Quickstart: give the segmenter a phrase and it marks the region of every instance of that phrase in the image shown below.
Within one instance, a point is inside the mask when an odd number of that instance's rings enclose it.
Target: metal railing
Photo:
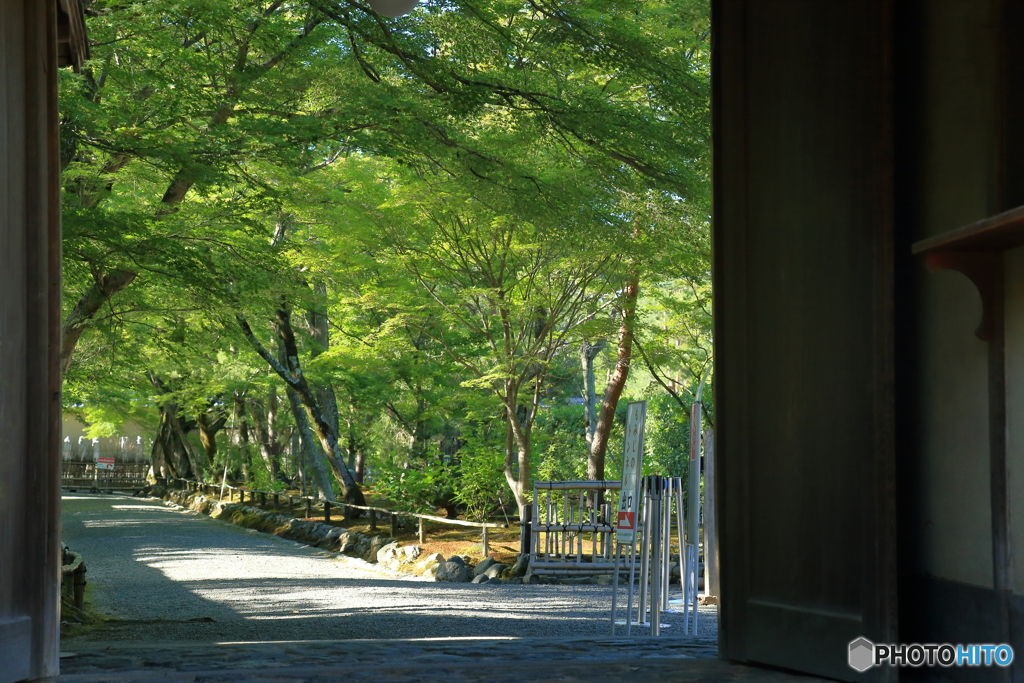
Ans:
[[[582,481],[544,481],[534,483],[530,551],[530,571],[535,574],[558,575],[612,573],[616,567],[612,555],[614,544],[613,536],[615,529],[611,522],[612,501],[602,501],[603,493],[621,490],[621,481]]]

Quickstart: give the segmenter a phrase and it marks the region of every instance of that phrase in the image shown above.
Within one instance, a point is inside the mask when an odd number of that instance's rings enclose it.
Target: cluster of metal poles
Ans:
[[[625,625],[627,635],[631,635],[633,626],[650,628],[651,635],[658,636],[667,625],[662,623],[662,613],[680,611],[684,614],[683,635],[696,634],[698,614],[697,605],[697,577],[699,560],[697,538],[699,507],[695,507],[688,515],[684,512],[683,479],[675,477],[649,476],[641,479],[641,518],[633,543],[629,544],[625,557],[629,564],[629,573],[626,618],[616,622],[619,581],[619,563],[626,545],[617,543],[612,600],[611,631],[615,636],[617,625]],[[669,593],[670,587],[672,526],[674,520],[676,527],[676,540],[679,548],[680,587],[682,591],[682,610],[670,609]],[[688,517],[693,531],[683,523]]]

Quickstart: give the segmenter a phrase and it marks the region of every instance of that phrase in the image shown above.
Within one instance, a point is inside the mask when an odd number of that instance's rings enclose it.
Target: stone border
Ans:
[[[468,556],[456,556],[446,559],[439,552],[422,558],[419,545],[401,546],[396,539],[380,535],[371,536],[323,523],[303,520],[284,514],[270,512],[242,503],[221,501],[205,493],[153,486],[140,493],[237,526],[273,535],[308,546],[366,561],[407,577],[431,577],[440,582],[468,582],[487,585],[520,584],[611,585],[611,575],[560,577],[528,574],[529,555],[520,554],[512,566],[502,565],[489,556],[474,566]]]

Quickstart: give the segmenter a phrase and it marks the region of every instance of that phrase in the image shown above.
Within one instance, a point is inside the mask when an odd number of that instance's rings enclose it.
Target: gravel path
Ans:
[[[158,501],[106,495],[64,494],[63,539],[74,551],[83,553],[87,566],[91,602],[113,618],[107,626],[78,635],[67,634],[65,649],[77,641],[264,641],[526,636],[551,637],[602,637],[608,635],[611,588],[599,586],[445,584],[421,579],[400,579],[361,561],[332,554],[167,506]],[[702,637],[717,637],[717,620],[713,607],[702,611]],[[669,615],[669,624],[681,617]]]

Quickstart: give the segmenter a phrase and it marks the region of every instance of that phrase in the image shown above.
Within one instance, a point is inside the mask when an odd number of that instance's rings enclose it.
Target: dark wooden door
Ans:
[[[862,635],[875,642],[895,641],[895,526],[893,516],[892,148],[889,3],[878,0],[717,0],[714,5],[716,407],[722,610],[720,644],[722,656],[848,680],[885,680],[896,672],[877,668],[862,676],[847,666],[847,643]]]

